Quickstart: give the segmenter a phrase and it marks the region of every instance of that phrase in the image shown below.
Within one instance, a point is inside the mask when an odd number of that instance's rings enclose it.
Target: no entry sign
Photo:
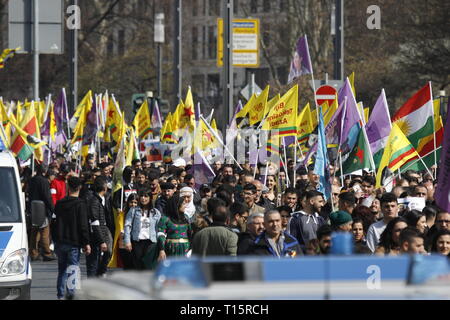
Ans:
[[[336,94],[337,92],[335,88],[331,86],[327,85],[323,85],[316,90],[316,95],[317,103],[318,107],[327,101],[329,105],[331,105],[335,99]]]

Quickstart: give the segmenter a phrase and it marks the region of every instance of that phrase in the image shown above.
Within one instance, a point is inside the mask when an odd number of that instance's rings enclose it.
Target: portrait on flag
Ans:
[[[312,72],[312,68],[310,60],[308,45],[307,40],[305,36],[299,38],[297,42],[296,46],[291,63],[289,76],[288,77],[288,83],[292,82],[296,78],[302,75],[311,74]]]

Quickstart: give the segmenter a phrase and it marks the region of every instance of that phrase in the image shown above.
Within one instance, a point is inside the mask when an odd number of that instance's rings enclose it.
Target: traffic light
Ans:
[[[137,93],[139,94],[133,94],[132,97],[132,103],[133,113],[136,114],[139,109],[144,102],[147,96],[145,95],[147,94],[141,94]]]

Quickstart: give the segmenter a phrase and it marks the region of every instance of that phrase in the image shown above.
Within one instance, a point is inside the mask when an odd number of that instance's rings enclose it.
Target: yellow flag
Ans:
[[[130,126],[130,135],[127,149],[126,154],[126,163],[127,167],[132,165],[132,160],[139,158],[138,147],[136,143],[136,137],[134,129]]]
[[[246,116],[250,111],[251,106],[255,105],[254,104],[254,100],[256,99],[256,94],[253,94],[241,110],[236,114],[236,118],[242,118]]]
[[[160,132],[160,138],[162,142],[168,143],[175,142],[173,135],[173,131],[172,127],[173,117],[171,113],[169,113],[164,122],[162,130]]]
[[[266,115],[269,112],[278,101],[281,97],[280,94],[278,94],[275,96],[267,102]]]
[[[312,117],[309,103],[308,102],[300,113],[297,118],[297,135],[299,144],[304,144],[308,139],[314,128],[313,129],[312,122]]]
[[[92,107],[92,93],[93,92],[89,91],[77,108],[80,111],[76,110],[79,115],[77,123],[74,130],[73,137],[71,143],[74,144],[79,141],[82,141],[83,137],[84,129],[85,128],[87,123],[86,118]]]
[[[19,101],[17,102],[16,111],[16,116],[15,116],[17,123],[21,124],[23,117],[23,112],[22,110],[23,106],[21,102]]]
[[[15,132],[12,138],[11,143],[11,151],[15,153],[19,158],[25,161],[34,153],[36,158],[41,162],[43,158],[42,146],[46,144],[45,142],[41,140],[40,133],[38,126],[34,104],[34,102],[32,102],[26,113],[24,115],[21,123],[14,122],[10,117],[10,122],[15,128]]]
[[[105,142],[110,142],[115,141],[118,145],[121,133],[122,127],[121,129],[122,123],[122,115],[120,111],[120,107],[114,102],[114,99],[109,99],[109,102],[107,112],[107,116],[105,125],[105,129],[104,138]]]
[[[262,130],[270,130],[279,129],[279,136],[292,136],[297,134],[297,123],[298,101],[298,85],[294,85],[286,94],[284,94],[270,111],[262,126]]]
[[[57,127],[54,112],[54,105],[51,101],[51,107],[49,116],[50,118],[50,123],[49,130],[50,136],[53,141],[55,141],[55,135],[57,131]]]
[[[367,108],[364,108],[364,115],[365,123],[368,123],[369,119],[369,107],[365,107]]]
[[[395,122],[392,125],[392,129],[385,147],[381,161],[377,172],[376,181],[376,188],[381,187],[383,178],[387,176],[389,171],[392,173],[398,169],[404,164],[410,160],[414,158],[419,156],[417,152],[411,144],[405,135],[398,126]]]
[[[325,102],[327,106],[328,106],[326,111],[323,112],[324,122],[325,127],[328,125],[331,119],[337,110],[338,108],[338,104],[337,95],[331,106],[330,105],[329,107],[327,102]]]
[[[253,125],[259,122],[264,118],[268,111],[267,105],[267,101],[270,87],[266,85],[266,87],[253,101],[252,105],[250,105],[249,110],[249,125]]]
[[[193,131],[195,124],[195,119],[194,102],[190,86],[189,88],[184,103],[184,107],[181,113],[179,114],[180,118],[179,117],[180,123],[180,128],[184,128],[188,127],[191,132]]]
[[[136,134],[140,139],[144,139],[151,131],[152,133],[151,125],[151,121],[148,103],[146,99],[143,104],[141,106],[136,114],[132,124],[134,126]]]
[[[349,79],[349,81],[351,85],[352,91],[356,99],[356,93],[354,84],[355,72],[352,72],[350,76],[348,77]]]

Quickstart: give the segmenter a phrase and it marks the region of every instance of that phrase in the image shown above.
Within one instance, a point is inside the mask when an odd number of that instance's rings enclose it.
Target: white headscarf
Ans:
[[[186,196],[190,196],[191,198],[191,200],[187,206],[185,210],[185,214],[190,218],[195,214],[196,210],[193,200],[194,193],[191,187],[183,187],[180,191],[180,195],[181,197]]]

